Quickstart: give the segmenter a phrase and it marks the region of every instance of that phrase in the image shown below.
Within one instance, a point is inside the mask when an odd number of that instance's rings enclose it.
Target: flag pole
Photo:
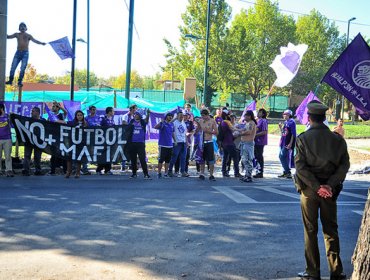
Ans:
[[[261,108],[264,108],[264,106],[266,102],[269,97],[269,96],[272,92],[272,91],[275,86],[275,82],[274,82],[269,91],[266,97],[261,106]]]

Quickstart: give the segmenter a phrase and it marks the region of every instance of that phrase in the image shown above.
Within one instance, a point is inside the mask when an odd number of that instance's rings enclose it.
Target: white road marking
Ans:
[[[278,194],[289,197],[294,198],[299,200],[300,199],[300,195],[299,194],[295,194],[290,192],[282,191],[274,188],[268,187],[256,187],[256,189],[258,189],[273,193]]]
[[[220,192],[229,198],[237,203],[258,203],[257,201],[239,192],[234,190],[229,187],[219,186],[213,186],[213,188]]]
[[[353,197],[367,200],[367,196],[356,194],[351,193],[344,191],[343,191],[339,194],[342,195]]]

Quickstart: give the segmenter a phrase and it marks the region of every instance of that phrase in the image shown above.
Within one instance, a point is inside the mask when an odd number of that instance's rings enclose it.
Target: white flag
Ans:
[[[270,67],[275,71],[277,78],[274,85],[278,87],[283,87],[287,85],[294,78],[297,73],[304,54],[307,50],[308,46],[305,44],[300,44],[296,46],[289,42],[287,47],[280,47],[281,54],[276,56]]]

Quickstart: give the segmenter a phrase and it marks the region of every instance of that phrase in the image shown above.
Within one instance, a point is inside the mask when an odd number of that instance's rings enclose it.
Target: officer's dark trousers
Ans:
[[[316,277],[320,277],[320,258],[317,235],[318,233],[318,223],[319,213],[322,226],[325,242],[326,252],[330,273],[333,276],[338,275],[343,272],[342,262],[339,255],[340,251],[337,220],[337,208],[336,201],[334,201],[330,198],[325,199],[320,197],[312,188],[309,187],[301,191],[301,207],[304,230],[305,249],[306,269],[309,275]]]

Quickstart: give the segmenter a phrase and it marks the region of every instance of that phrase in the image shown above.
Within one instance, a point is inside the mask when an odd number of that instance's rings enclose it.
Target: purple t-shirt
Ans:
[[[222,117],[215,117],[216,124],[219,125],[221,124],[223,120]]]
[[[232,132],[232,131],[229,126],[227,122],[226,121],[222,121],[221,126],[222,132],[224,137],[223,138],[222,145],[225,146],[229,146],[234,145],[234,138]]]
[[[51,122],[57,122],[59,120],[64,120],[64,114],[62,113],[54,114],[53,112],[49,112],[51,113],[48,113],[48,120]]]
[[[0,139],[3,140],[7,140],[11,139],[11,133],[10,122],[8,114],[4,114],[3,116],[0,116]]]
[[[87,122],[89,126],[100,126],[101,122],[101,117],[97,115],[93,116],[88,115],[85,119]]]
[[[294,137],[294,139],[292,143],[292,147],[293,149],[295,145],[296,133],[296,125],[294,120],[293,119],[289,119],[285,121],[283,128],[283,130],[280,142],[280,147],[284,147],[288,145],[291,139],[291,137]]]
[[[109,117],[105,116],[101,119],[100,125],[103,126],[113,126],[115,125],[113,116],[112,118],[107,118]]]
[[[142,126],[140,121],[137,121],[135,120],[130,123],[134,126],[133,127],[132,142],[141,143],[145,143],[145,132],[143,127]]]
[[[173,146],[173,139],[172,135],[174,131],[174,126],[172,122],[168,122],[170,123],[164,121],[163,123],[162,121],[159,130],[159,137],[158,144],[159,146],[172,148]]]
[[[258,133],[264,131],[268,132],[268,123],[267,119],[263,118],[260,119],[259,118],[257,124],[256,129],[256,133]],[[268,136],[266,133],[265,135],[257,136],[255,138],[255,145],[267,145],[268,143]]]

